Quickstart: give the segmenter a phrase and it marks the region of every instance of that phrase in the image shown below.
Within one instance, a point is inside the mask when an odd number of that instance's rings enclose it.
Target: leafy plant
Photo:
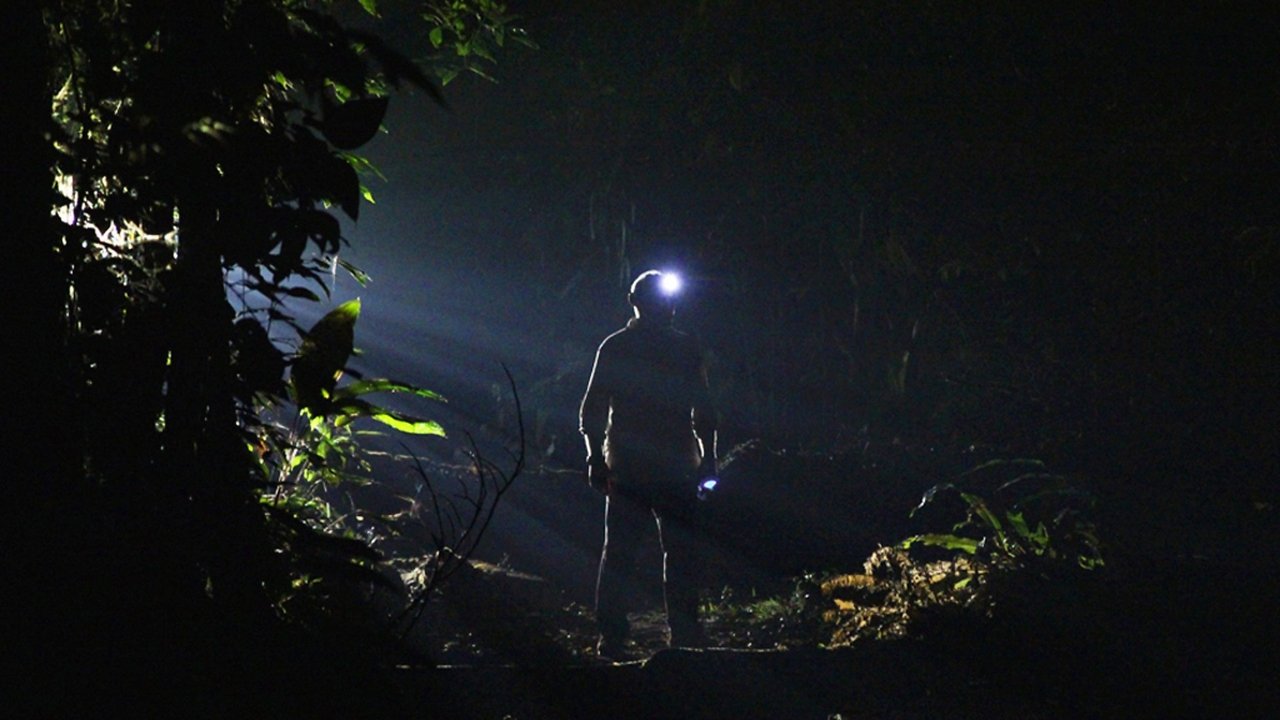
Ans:
[[[729,645],[761,648],[806,646],[814,642],[817,618],[812,603],[812,580],[806,577],[796,580],[790,592],[774,594],[760,594],[753,588],[741,598],[732,586],[727,586],[715,597],[708,598],[701,604],[700,611],[704,621],[720,641]]]
[[[493,80],[486,67],[496,62],[496,55],[509,41],[528,47],[535,46],[522,29],[513,24],[518,17],[508,12],[507,4],[493,0],[431,0],[423,4],[421,15],[432,27],[427,37],[435,52],[431,57],[431,62],[442,84],[447,84],[464,71],[489,80]]]
[[[274,484],[278,487],[293,483],[309,484],[317,481],[342,479],[342,474],[330,476],[330,453],[344,460],[353,441],[352,424],[360,418],[367,418],[405,434],[445,436],[443,428],[436,422],[372,403],[365,396],[380,393],[400,393],[431,400],[445,401],[438,393],[400,381],[382,378],[357,380],[342,386],[337,384],[346,370],[346,363],[354,350],[354,325],[359,316],[361,305],[357,299],[344,303],[324,316],[307,332],[293,361],[289,389],[297,411],[297,422],[281,443],[283,460]]]
[[[982,464],[962,474],[956,483],[942,483],[929,489],[911,515],[915,516],[927,507],[941,503],[944,498],[959,498],[965,511],[964,518],[952,526],[951,532],[918,534],[901,541],[899,545],[903,550],[919,545],[984,556],[1005,564],[1022,565],[1068,562],[1087,570],[1104,565],[1101,545],[1091,513],[1095,503],[1093,496],[1076,487],[1063,475],[1047,472],[1042,461],[1031,459],[1002,460],[996,459]],[[984,484],[995,488],[988,496],[981,495],[971,487]],[[1004,481],[1000,473],[1015,475]]]
[[[375,561],[353,511],[338,512],[331,502],[342,484],[365,482],[369,467],[361,447],[365,420],[398,433],[443,435],[439,423],[382,404],[375,396],[390,393],[437,401],[438,395],[400,380],[360,378],[345,367],[352,352],[359,301],[342,304],[309,329],[298,326],[296,303],[322,301],[340,267],[363,285],[368,276],[340,257],[346,244],[339,215],[354,223],[371,194],[360,178],[375,169],[355,152],[381,130],[392,89],[407,84],[442,99],[429,71],[362,29],[331,0],[224,0],[179,4],[160,1],[49,0],[38,3],[49,51],[32,75],[46,77],[52,88],[39,111],[47,114],[49,196],[45,234],[28,240],[51,248],[57,265],[39,278],[60,299],[67,363],[53,363],[70,398],[62,439],[75,486],[93,493],[82,512],[96,515],[95,502],[122,508],[148,508],[97,527],[130,526],[129,541],[171,549],[189,597],[231,602],[262,615],[281,598],[317,585],[320,577],[373,569]],[[360,0],[367,17],[380,13],[375,0]],[[470,13],[465,1],[449,4],[452,13]],[[281,328],[297,331],[298,343],[282,338]],[[105,533],[94,545],[125,541]]]
[[[880,547],[865,560],[862,573],[845,573],[827,577],[819,583],[820,592],[825,604],[820,617],[829,630],[828,645],[835,647],[852,645],[864,640],[879,640],[925,635],[952,621],[972,621],[987,616],[991,609],[989,588],[990,564],[963,554],[944,560],[920,561],[898,547]]]

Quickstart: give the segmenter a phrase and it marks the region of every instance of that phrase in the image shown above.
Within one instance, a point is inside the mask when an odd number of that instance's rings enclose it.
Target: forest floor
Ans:
[[[1198,490],[1194,493],[1138,490],[1102,497],[1100,525],[1107,540],[1106,566],[1047,579],[1032,573],[1011,574],[1009,584],[990,587],[994,605],[927,601],[927,595],[880,593],[872,587],[856,597],[823,592],[821,580],[781,578],[767,586],[727,586],[707,594],[703,610],[711,648],[667,650],[656,596],[638,607],[633,640],[622,663],[598,658],[591,612],[553,583],[511,567],[476,563],[450,578],[409,641],[422,652],[420,662],[393,664],[355,627],[342,643],[280,633],[276,624],[254,625],[239,616],[201,617],[173,610],[200,607],[147,592],[121,596],[146,607],[102,607],[91,617],[60,617],[59,624],[41,627],[24,660],[52,672],[21,677],[32,711],[7,696],[5,717],[92,717],[134,708],[137,717],[302,717],[439,718],[447,720],[539,720],[589,718],[796,719],[1071,718],[1271,718],[1280,704],[1280,618],[1276,615],[1280,519],[1268,499]],[[856,609],[830,615],[840,598]],[[872,578],[871,569],[852,567],[849,572]]]
[[[1276,648],[1280,646],[1274,609],[1273,574],[1189,559],[1157,564],[1116,560],[1111,568],[1070,589],[1046,591],[1045,602],[986,620],[957,614],[900,638],[859,640],[839,649],[826,646],[813,633],[823,625],[795,623],[779,608],[790,602],[787,597],[718,605],[706,623],[711,647],[693,650],[666,648],[661,617],[655,610],[635,615],[635,630],[626,661],[606,661],[596,656],[590,612],[569,603],[556,613],[518,613],[507,604],[506,638],[464,632],[439,637],[440,665],[399,668],[396,680],[411,708],[432,707],[437,717],[511,719],[613,717],[640,718],[994,718],[1269,717],[1279,701]],[[536,580],[504,581],[495,575],[479,581],[502,589],[508,600],[530,601]]]
[[[1271,508],[1242,498],[1199,502],[1143,497],[1141,513],[1132,505],[1117,508],[1106,567],[1052,582],[1036,579],[997,599],[995,613],[919,612],[919,607],[878,608],[876,612],[912,618],[905,632],[865,632],[832,644],[833,627],[814,607],[830,609],[832,599],[789,579],[761,592],[727,589],[704,602],[704,617],[710,648],[667,649],[658,605],[633,615],[634,633],[623,662],[607,661],[594,654],[595,634],[589,609],[568,601],[545,581],[504,568],[480,565],[450,582],[455,601],[427,620],[423,638],[432,648],[429,663],[398,668],[395,679],[411,708],[431,707],[437,717],[505,719],[614,717],[637,718],[994,718],[1269,717],[1280,704],[1280,626],[1276,614],[1275,516]]]

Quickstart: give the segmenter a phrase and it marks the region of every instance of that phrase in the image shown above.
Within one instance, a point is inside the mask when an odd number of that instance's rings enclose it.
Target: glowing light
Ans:
[[[663,272],[660,281],[660,288],[663,294],[670,296],[676,295],[681,291],[683,284],[682,280],[679,275],[671,272]]]
[[[703,479],[699,484],[697,490],[697,496],[699,500],[707,500],[712,494],[718,483],[718,477],[711,476]]]

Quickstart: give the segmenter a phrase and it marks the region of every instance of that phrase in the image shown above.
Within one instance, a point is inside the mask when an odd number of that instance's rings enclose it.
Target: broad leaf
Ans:
[[[344,425],[359,417],[366,417],[408,434],[446,436],[443,427],[436,422],[417,417],[371,404],[363,399],[351,397],[340,397],[334,402],[331,412],[338,416],[334,422],[340,425]]]
[[[418,435],[433,435],[441,437],[447,437],[443,428],[438,422],[416,418],[389,411],[369,416],[374,420],[380,422],[404,433]]]
[[[354,349],[354,325],[359,315],[361,306],[359,298],[344,303],[327,314],[307,332],[294,363],[291,377],[297,404],[302,408],[317,414],[325,414],[329,403],[328,398]]]
[[[378,378],[355,382],[338,389],[333,392],[335,400],[339,399],[352,398],[371,393],[380,392],[407,393],[420,397],[445,402],[446,398],[433,391],[416,387],[411,384],[384,378]]]

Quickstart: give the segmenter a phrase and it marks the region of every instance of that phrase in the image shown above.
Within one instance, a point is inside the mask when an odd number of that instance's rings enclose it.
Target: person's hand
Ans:
[[[609,478],[610,472],[606,463],[603,458],[594,457],[588,459],[587,477],[588,481],[592,488],[607,495],[609,487]]]

